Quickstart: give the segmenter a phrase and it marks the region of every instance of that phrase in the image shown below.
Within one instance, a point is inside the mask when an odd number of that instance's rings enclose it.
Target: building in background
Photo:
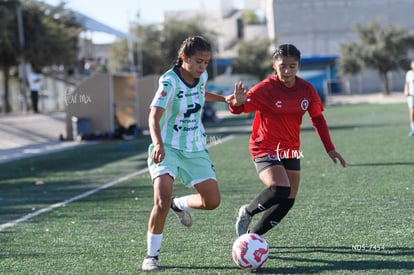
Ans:
[[[390,24],[410,30],[414,29],[413,10],[414,5],[412,0],[268,0],[245,0],[242,8],[234,6],[233,1],[221,0],[218,10],[207,10],[202,7],[197,11],[166,12],[164,18],[175,17],[179,14],[181,18],[206,18],[207,27],[219,32],[217,61],[220,65],[219,73],[223,73],[223,68],[229,65],[232,59],[237,55],[238,45],[241,40],[252,40],[256,38],[267,38],[275,42],[275,46],[280,44],[289,43],[294,44],[300,49],[307,64],[303,64],[301,73],[305,76],[315,75],[315,68],[319,66],[319,77],[326,74],[331,78],[323,83],[315,83],[320,87],[324,86],[329,93],[336,91],[340,88],[348,92],[361,93],[377,92],[381,90],[381,83],[376,72],[370,71],[364,71],[356,76],[349,76],[342,78],[342,87],[336,87],[340,83],[336,71],[336,64],[340,58],[340,44],[357,39],[355,31],[356,24],[369,25],[375,18],[383,24]],[[390,73],[390,90],[401,91],[404,80],[404,71]],[[255,12],[259,18],[264,18],[257,24],[246,25],[242,16],[247,12]]]
[[[214,77],[231,71],[231,62],[237,55],[240,42],[254,40],[260,38],[267,38],[276,43],[269,51],[279,44],[289,43],[294,44],[301,50],[303,59],[300,75],[312,82],[317,88],[319,92],[327,93],[342,92],[362,93],[377,92],[381,90],[381,83],[376,72],[364,71],[356,76],[349,76],[339,79],[337,72],[337,64],[340,58],[340,44],[357,39],[354,29],[357,24],[367,25],[375,18],[386,24],[391,24],[403,27],[410,30],[414,29],[414,22],[412,16],[413,0],[254,0],[244,0],[243,6],[236,6],[233,0],[220,0],[220,5],[215,9],[207,9],[202,6],[197,10],[168,11],[164,13],[164,19],[175,18],[182,20],[198,18],[203,20],[208,28],[218,33]],[[85,37],[80,39],[80,45],[79,58],[84,57],[88,65],[96,67],[100,65],[104,65],[108,57],[110,45],[95,45]],[[140,39],[118,31],[82,14],[76,13],[78,20],[88,32],[105,32],[140,43]],[[396,91],[401,91],[404,80],[404,71],[390,73],[390,89]],[[245,22],[245,13],[253,13],[258,17],[254,23]]]
[[[270,8],[266,14],[273,14],[272,22],[278,44],[291,43],[297,45],[305,58],[317,57],[336,56],[340,59],[340,45],[357,39],[355,31],[356,24],[367,25],[376,19],[383,24],[399,26],[409,30],[414,30],[413,10],[414,4],[413,0],[291,0],[287,1],[281,0],[267,0]],[[381,90],[381,84],[377,73],[370,71],[365,71],[357,76],[343,78],[344,83],[349,83],[348,89],[354,93],[361,93],[376,92]],[[396,91],[402,91],[404,80],[404,72],[393,72],[390,76],[390,89]]]

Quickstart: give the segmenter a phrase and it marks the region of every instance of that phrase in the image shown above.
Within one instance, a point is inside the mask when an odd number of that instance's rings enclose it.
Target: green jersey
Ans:
[[[202,116],[202,112],[205,100],[205,91],[208,75],[206,71],[203,73],[195,84],[191,86],[182,79],[178,71],[178,67],[174,67],[162,75],[159,80],[159,87],[150,106],[162,107],[164,111],[160,121],[161,136],[165,146],[169,146],[176,149],[188,152],[195,152],[205,150],[206,146],[205,137],[205,130],[201,120]]]

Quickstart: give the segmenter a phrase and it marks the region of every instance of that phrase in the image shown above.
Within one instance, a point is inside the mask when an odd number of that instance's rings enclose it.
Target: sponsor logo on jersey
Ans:
[[[180,132],[178,131],[181,130],[182,127],[177,125],[178,124],[174,124],[173,128],[176,132]]]
[[[163,89],[160,89],[157,93],[159,98],[162,99],[162,98],[167,96],[167,92]]]
[[[186,112],[184,114],[184,119],[181,119],[180,122],[188,124],[189,123],[194,123],[198,120],[194,119],[189,119],[189,116],[190,118],[192,114],[196,113],[201,109],[201,105],[197,103],[196,103],[186,106],[188,107]],[[191,131],[195,131],[198,129],[198,125],[190,126],[183,126],[176,124],[173,127],[174,130],[178,132],[179,131],[184,131],[186,132]]]
[[[282,101],[278,100],[275,104],[276,107],[278,108],[282,108]]]
[[[188,93],[184,93],[186,92],[181,90],[177,93],[177,98],[184,98],[185,95],[185,97],[189,97],[198,96],[199,94],[199,92],[197,91]]]
[[[193,103],[195,104],[188,105],[188,108],[185,114],[184,115],[185,118],[187,118],[191,116],[191,114],[196,113],[201,109],[201,105],[197,103]]]
[[[197,125],[191,127],[181,126],[180,126],[176,124],[174,124],[173,129],[177,132],[182,131],[186,132],[195,131],[199,128],[198,127]]]
[[[164,97],[167,96],[167,91],[165,91],[170,89],[168,89],[169,83],[167,82],[163,82],[163,87],[160,86],[158,91],[158,95],[159,93],[160,97]]]

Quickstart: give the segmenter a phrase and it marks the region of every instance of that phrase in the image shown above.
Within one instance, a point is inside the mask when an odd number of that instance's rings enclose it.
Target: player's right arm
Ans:
[[[150,110],[149,119],[149,127],[151,139],[154,146],[154,150],[152,152],[151,159],[155,162],[153,163],[158,163],[162,162],[165,156],[165,151],[163,141],[161,135],[160,121],[163,113],[164,109],[160,107],[152,106]]]

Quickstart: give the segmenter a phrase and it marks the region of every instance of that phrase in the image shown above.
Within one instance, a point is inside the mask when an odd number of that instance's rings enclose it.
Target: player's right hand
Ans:
[[[249,101],[246,95],[247,94],[247,90],[245,88],[244,84],[240,81],[237,83],[235,83],[234,93],[233,94],[234,96],[233,101],[233,105],[235,106],[239,106],[243,104],[248,101]]]
[[[164,160],[165,154],[164,146],[160,144],[156,144],[152,152],[151,159],[152,159],[154,163],[160,163]]]

